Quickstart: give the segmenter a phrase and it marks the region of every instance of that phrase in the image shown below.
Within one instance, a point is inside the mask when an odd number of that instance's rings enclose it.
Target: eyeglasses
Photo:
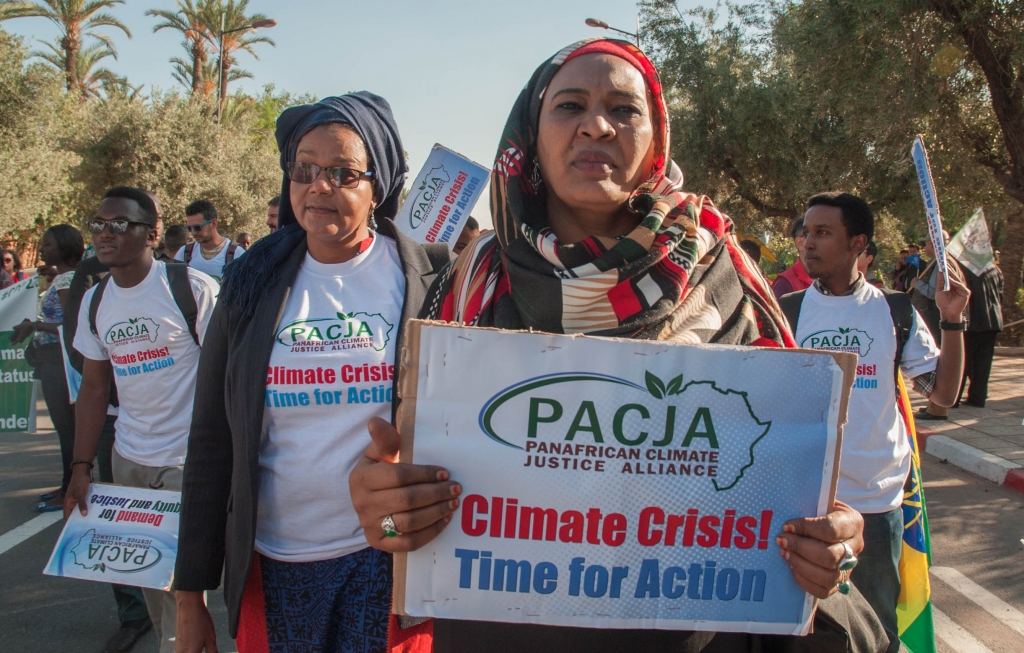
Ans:
[[[121,219],[106,220],[100,219],[91,219],[86,224],[88,230],[94,235],[100,235],[108,226],[112,234],[118,235],[126,232],[129,226],[137,225],[144,226],[151,230],[154,226],[146,223]]]
[[[198,233],[207,225],[211,223],[214,219],[210,219],[195,225],[186,225],[187,229],[193,233]]]
[[[310,163],[290,162],[286,165],[288,177],[292,181],[302,184],[312,184],[319,176],[321,172],[326,172],[329,184],[337,188],[355,188],[363,177],[373,180],[374,174],[372,170],[363,171],[346,167],[321,167]]]
[[[6,264],[9,263],[14,263],[13,258],[7,257],[6,257],[2,259],[2,262]]]

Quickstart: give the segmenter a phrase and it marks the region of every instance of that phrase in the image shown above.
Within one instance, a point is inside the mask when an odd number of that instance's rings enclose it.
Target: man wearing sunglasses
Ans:
[[[245,251],[229,239],[218,233],[217,212],[213,204],[206,200],[200,199],[189,204],[185,209],[187,228],[195,242],[187,244],[175,253],[175,259],[186,263],[190,267],[201,271],[211,276],[219,283],[223,276],[225,267],[234,259],[243,255]]]
[[[191,419],[200,349],[220,288],[210,276],[178,264],[154,260],[152,247],[156,240],[157,213],[151,198],[140,189],[120,187],[108,190],[94,217],[87,222],[99,263],[110,269],[110,274],[86,292],[79,308],[74,348],[84,356],[82,382],[76,405],[76,423],[72,478],[64,500],[65,517],[74,509],[89,510],[86,502],[94,460],[107,419],[107,407],[111,400],[111,379],[115,377],[119,412],[114,427],[115,434],[111,461],[113,481],[124,486],[180,491]],[[176,603],[172,592],[142,589],[161,653],[174,652]]]

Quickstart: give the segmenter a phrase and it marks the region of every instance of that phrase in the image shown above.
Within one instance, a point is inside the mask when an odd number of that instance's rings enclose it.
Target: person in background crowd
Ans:
[[[188,231],[183,225],[172,225],[167,230],[164,238],[165,248],[167,255],[174,259],[177,254],[188,242]]]
[[[217,227],[217,211],[211,202],[200,199],[189,204],[185,210],[187,226],[195,242],[187,244],[176,252],[175,260],[184,261],[188,266],[204,272],[215,279],[219,283],[224,275],[224,268],[236,258],[244,254],[245,250],[239,248],[237,244],[219,234]]]
[[[161,207],[158,198],[152,191],[142,188],[140,188],[152,201],[156,209],[157,217],[157,224],[156,228],[157,234],[157,239],[156,244],[153,248],[154,252],[154,258],[157,260],[168,261],[173,260],[173,256],[168,254],[166,250],[166,245],[164,241],[164,224]]]
[[[236,241],[238,244],[238,246],[247,251],[251,247],[252,243],[252,238],[250,234],[246,232],[241,232],[236,237]]]
[[[441,260],[435,266],[423,248],[397,230],[393,222],[407,170],[403,147],[388,102],[374,94],[360,92],[287,109],[278,119],[276,133],[284,176],[279,230],[261,240],[229,271],[202,355],[185,475],[175,580],[179,604],[179,652],[215,651],[216,633],[200,591],[218,587],[223,573],[230,631],[241,653],[276,651],[386,651],[392,556],[368,546],[348,496],[347,476],[369,441],[364,425],[371,416],[391,419],[394,375],[406,321],[418,313],[434,271],[451,259],[447,244],[429,246]],[[330,394],[303,409],[286,408],[273,397],[294,389],[285,378],[268,377],[267,370],[293,370],[315,367],[340,371],[338,382],[389,389],[380,402],[339,406]],[[291,346],[292,327],[306,321],[343,326],[354,310],[372,313],[396,329],[375,330],[373,347],[351,348],[343,335],[323,353]],[[345,377],[345,370],[365,365],[386,370],[377,383]]]
[[[892,278],[892,289],[905,292],[907,288],[907,282],[905,278],[906,273],[909,266],[905,259],[910,255],[908,249],[901,249],[898,254],[898,258],[891,274]]]
[[[877,288],[882,288],[885,284],[874,274],[874,264],[877,253],[877,246],[872,240],[857,258],[857,271],[864,276],[866,281]]]
[[[272,234],[278,227],[278,223],[279,207],[281,199],[280,194],[271,199],[268,203],[268,211],[266,224]]]
[[[698,343],[793,347],[793,341],[763,276],[738,249],[731,222],[707,198],[682,191],[682,173],[670,158],[669,122],[661,84],[651,61],[633,44],[611,39],[588,39],[569,46],[541,65],[521,92],[506,123],[490,190],[495,234],[478,238],[441,274],[428,295],[423,317],[493,328]],[[838,568],[847,546],[855,553],[861,549],[862,517],[838,501],[825,519],[794,519],[774,541],[799,586],[821,599],[813,634],[806,638],[689,631],[594,629],[436,619],[414,624],[396,616],[388,638],[395,651],[416,642],[415,650],[554,653],[621,651],[744,653],[800,643],[801,650],[821,651],[827,628],[824,615],[837,607],[856,620],[842,650],[876,652],[885,635],[879,622],[855,587],[848,596],[835,594],[842,575]],[[395,463],[401,436],[389,422],[376,418],[368,425],[373,441],[350,476],[352,500],[368,543],[385,551],[413,551],[433,539],[449,524],[463,488],[440,467]],[[629,296],[614,291],[595,293],[584,303],[563,303],[564,294],[607,278],[610,273]],[[629,280],[656,279],[659,295],[646,297]],[[530,162],[520,167],[498,167],[505,159]]]
[[[910,319],[909,335],[901,348],[897,343],[893,317],[885,294],[864,277],[863,252],[869,248],[874,231],[874,216],[865,200],[847,193],[823,193],[810,198],[804,218],[805,264],[814,282],[807,290],[782,297],[780,304],[795,319],[793,328],[798,346],[812,347],[812,335],[858,330],[874,339],[870,347],[860,349],[857,382],[849,401],[847,424],[844,428],[837,498],[863,514],[865,547],[851,578],[878,615],[890,638],[889,653],[897,653],[900,648],[896,609],[901,586],[899,570],[904,528],[903,509],[904,485],[911,468],[911,450],[906,429],[898,409],[895,364],[921,394],[936,404],[950,406],[955,400],[963,367],[963,342],[960,331],[947,332],[940,352],[923,321],[902,294],[892,293],[903,302]],[[950,290],[934,294],[945,324],[961,328],[969,292],[952,267]],[[849,347],[831,345],[832,340],[824,337],[817,349],[849,352]]]
[[[26,320],[14,327],[10,341],[17,344],[32,335],[31,346],[39,363],[35,368],[35,377],[40,379],[45,401],[60,443],[62,462],[62,480],[59,490],[41,495],[42,502],[35,506],[36,512],[53,512],[61,510],[70,479],[74,442],[74,407],[71,403],[58,336],[58,327],[62,323],[67,294],[76,265],[80,262],[84,252],[84,244],[80,231],[69,225],[63,224],[52,227],[45,232],[40,244],[39,253],[45,265],[54,267],[56,274],[41,301],[38,321]]]
[[[791,226],[790,235],[794,242],[798,255],[796,261],[789,268],[778,275],[772,286],[772,291],[777,299],[788,293],[805,289],[811,285],[812,281],[806,270],[803,260],[804,252],[803,218],[797,218]]]
[[[0,290],[4,289],[10,286],[14,283],[9,273],[5,269],[0,269]]]
[[[1003,293],[1004,277],[998,265],[992,264],[979,275],[975,274],[965,266],[960,266],[971,291],[969,307],[968,329],[965,335],[965,370],[955,406],[959,406],[968,378],[970,383],[965,404],[976,407],[984,407],[987,399],[989,377],[991,372],[996,340],[1002,329],[1003,321],[1001,302]]]
[[[469,215],[460,234],[452,249],[453,253],[457,255],[461,253],[465,248],[470,243],[481,233],[478,221],[473,217]]]
[[[739,245],[756,264],[759,264],[761,257],[761,247],[757,242],[747,239],[739,241]]]
[[[3,270],[10,276],[12,283],[18,283],[30,276],[22,271],[22,262],[19,254],[14,249],[2,249]]]
[[[153,341],[141,345],[145,350],[164,354],[151,359],[143,372],[132,376],[132,382],[117,384],[119,404],[112,464],[114,481],[124,486],[180,491],[200,348],[220,288],[211,277],[190,267],[182,269],[193,302],[189,311],[172,287],[170,264],[153,260],[152,245],[156,239],[156,211],[151,199],[137,188],[119,187],[108,190],[94,217],[88,223],[100,262],[110,268],[110,276],[86,292],[79,312],[74,347],[84,356],[83,377],[76,408],[75,450],[72,477],[64,502],[65,517],[75,508],[86,514],[91,471],[109,406],[111,380],[116,372],[127,376],[130,365],[113,362],[134,360],[141,347],[130,337],[117,336],[116,325],[132,320],[153,323]],[[161,653],[174,652],[176,609],[173,592],[142,589]],[[90,305],[96,292],[102,292],[94,323],[90,320]],[[187,311],[195,317],[194,327],[188,322]]]
[[[930,259],[913,281],[908,291],[912,303],[922,318],[932,335],[934,340],[941,345],[943,336],[940,326],[941,312],[935,301],[939,280],[939,271],[935,257],[934,248],[930,239],[924,239],[924,254]],[[930,402],[926,406],[915,413],[917,420],[948,420],[948,409],[944,406]],[[949,243],[949,234],[943,229],[942,236],[945,243]],[[949,267],[958,266],[954,258],[948,257]]]
[[[908,289],[921,270],[922,266],[922,261],[920,252],[920,248],[918,244],[909,244],[907,248],[908,253],[905,262],[912,268],[911,272],[913,276],[908,284]]]

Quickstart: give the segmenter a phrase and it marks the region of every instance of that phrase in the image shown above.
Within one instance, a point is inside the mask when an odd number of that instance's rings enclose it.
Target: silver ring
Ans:
[[[398,532],[391,514],[383,518],[381,522],[381,527],[386,537],[394,537],[402,534]]]
[[[855,556],[852,549],[846,541],[840,542],[844,549],[844,556],[840,561],[838,567],[839,571],[851,571],[857,566],[858,560]]]

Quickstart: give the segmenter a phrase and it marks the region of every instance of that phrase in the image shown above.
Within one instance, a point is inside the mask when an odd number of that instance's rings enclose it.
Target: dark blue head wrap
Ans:
[[[288,161],[293,161],[299,141],[310,130],[320,125],[338,123],[350,125],[361,137],[369,155],[369,165],[375,173],[375,216],[390,219],[396,217],[408,167],[397,126],[389,104],[384,98],[365,91],[342,96],[326,98],[314,104],[296,106],[285,110],[278,118],[275,134],[280,153],[280,164],[283,172]],[[227,268],[219,301],[239,303],[244,314],[251,315],[264,290],[275,281],[277,268],[306,236],[297,222],[291,203],[289,178],[283,174],[277,231],[257,241],[244,256],[233,262]]]

